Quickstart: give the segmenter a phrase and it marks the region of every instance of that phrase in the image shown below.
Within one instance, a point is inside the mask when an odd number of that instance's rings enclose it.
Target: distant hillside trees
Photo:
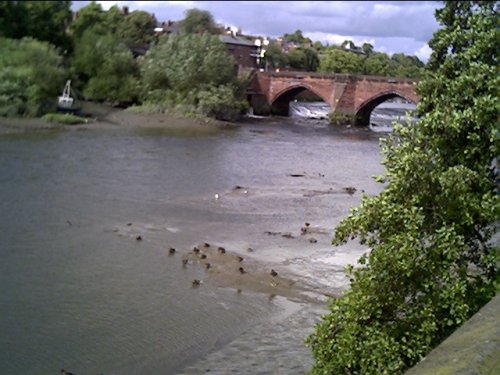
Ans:
[[[319,71],[325,73],[338,73],[363,74],[363,57],[358,54],[344,50],[338,47],[329,47],[323,54],[319,66]]]
[[[374,46],[365,42],[360,47],[350,40],[346,40],[340,45],[324,46],[320,41],[312,42],[310,38],[304,37],[301,30],[297,30],[292,34],[285,33],[282,38],[271,43],[264,54],[269,68],[273,68],[297,70],[326,73],[358,74],[418,78],[423,76],[425,64],[415,56],[410,56],[400,53],[396,53],[391,57],[384,53],[375,51]]]
[[[320,60],[318,71],[326,73],[340,73],[359,74],[403,77],[418,78],[423,76],[425,64],[415,56],[409,56],[401,53],[397,53],[390,57],[384,53],[374,51],[373,46],[367,43],[360,47],[355,46],[351,41],[345,41],[342,45],[350,50],[335,46],[330,46],[323,51]]]
[[[305,48],[299,47],[291,50],[288,55],[289,64],[291,68],[307,71],[316,71],[319,65],[319,58],[317,53],[314,49],[310,48]]]
[[[303,36],[301,29],[297,29],[294,33],[290,34],[286,33],[283,35],[283,39],[287,42],[290,42],[302,45],[305,43],[312,43],[311,39],[308,38]]]
[[[288,55],[284,53],[280,45],[276,42],[272,42],[267,48],[264,56],[267,63],[270,67],[279,68],[285,68],[289,63],[289,59]]]

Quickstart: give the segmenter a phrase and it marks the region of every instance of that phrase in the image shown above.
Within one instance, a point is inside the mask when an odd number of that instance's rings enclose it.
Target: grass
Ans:
[[[72,125],[88,123],[89,121],[88,119],[78,116],[72,114],[54,113],[48,113],[42,117],[43,120],[47,122],[57,123],[61,124]]]

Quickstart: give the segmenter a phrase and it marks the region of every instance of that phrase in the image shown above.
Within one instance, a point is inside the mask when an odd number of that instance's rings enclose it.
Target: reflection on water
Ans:
[[[324,294],[334,294],[347,284],[341,269],[346,261],[354,260],[365,250],[354,243],[338,248],[330,247],[332,228],[359,201],[361,190],[373,195],[381,189],[370,177],[381,172],[378,135],[363,129],[333,129],[321,120],[271,118],[243,124],[239,129],[181,133],[155,129],[122,128],[28,133],[0,137],[0,229],[0,285],[0,374],[54,374],[64,368],[77,374],[149,374],[202,373],[208,368],[214,373],[228,373],[237,362],[241,373],[265,372],[274,369],[288,373],[303,372],[311,363],[310,353],[302,341],[327,304],[309,302],[313,298],[325,302]],[[275,270],[291,280],[308,292],[290,301],[277,295],[211,284],[208,270],[193,262],[183,268],[181,258],[200,242],[209,242],[245,257],[243,266]],[[300,229],[307,220],[315,231],[302,236]],[[234,193],[235,185],[244,187],[248,194]],[[201,287],[192,288],[192,279],[201,279]],[[289,232],[291,236],[270,235],[266,232]],[[344,187],[356,187],[354,195],[347,194]],[[173,256],[168,253],[170,246],[178,250]]]

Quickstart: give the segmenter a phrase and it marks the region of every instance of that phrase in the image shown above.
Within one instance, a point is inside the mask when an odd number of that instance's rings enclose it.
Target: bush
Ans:
[[[202,114],[221,120],[228,121],[236,121],[248,108],[248,104],[244,101],[237,100],[234,95],[232,88],[225,86],[221,86],[216,88],[215,87],[199,92],[197,96],[198,102],[198,107]]]
[[[330,112],[328,116],[330,124],[338,126],[339,125],[349,125],[354,123],[354,115],[351,115],[336,111],[334,112]]]
[[[18,40],[0,38],[0,116],[36,116],[55,109],[58,95],[62,90],[65,78],[65,72],[61,65],[61,58],[54,47],[48,43],[26,38]]]
[[[498,34],[495,2],[448,2],[436,15],[444,28],[437,31],[430,43],[433,50],[429,63],[429,76],[417,87],[422,100],[418,107],[421,117],[418,123],[405,127],[398,125],[383,144],[385,175],[378,180],[387,184],[380,196],[364,196],[361,205],[336,227],[334,244],[338,245],[356,237],[372,250],[359,259],[360,268],[348,268],[352,287],[340,298],[331,302],[331,310],[308,339],[315,358],[313,374],[400,374],[416,363],[474,313],[495,294],[496,252],[490,241],[497,218],[497,196],[495,190],[495,174],[491,169],[492,161],[497,154],[497,89],[499,85],[496,60]]]

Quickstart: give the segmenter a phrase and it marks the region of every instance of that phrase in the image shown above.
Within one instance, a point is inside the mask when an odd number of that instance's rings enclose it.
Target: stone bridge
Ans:
[[[248,93],[255,114],[267,114],[271,113],[288,116],[289,102],[302,91],[308,90],[319,97],[330,106],[333,112],[348,115],[356,125],[368,125],[371,112],[376,106],[389,99],[396,97],[400,97],[416,104],[420,100],[415,91],[416,80],[407,78],[399,78],[342,74],[328,74],[301,72],[257,72],[251,82]]]

